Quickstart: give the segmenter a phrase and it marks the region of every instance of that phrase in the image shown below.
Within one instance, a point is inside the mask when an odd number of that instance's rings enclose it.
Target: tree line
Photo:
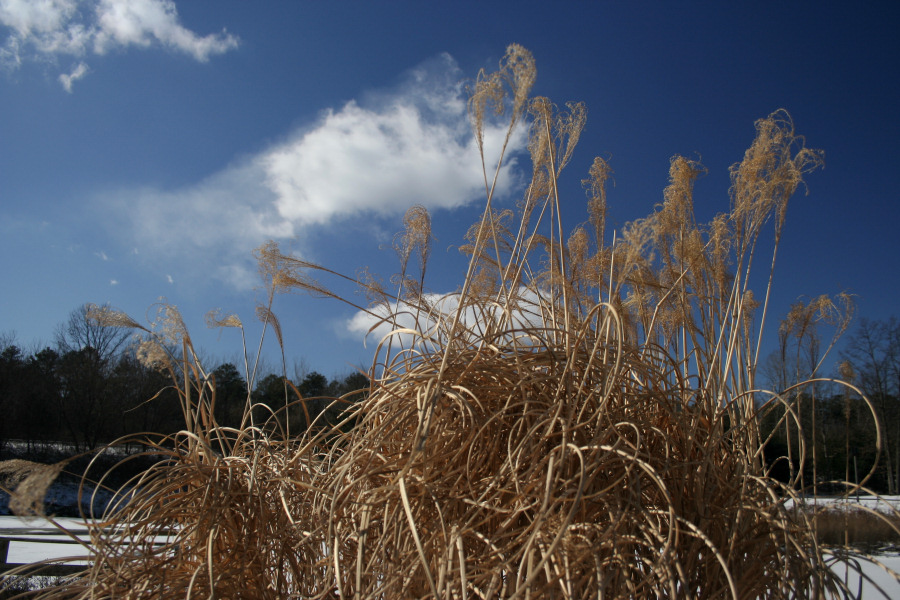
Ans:
[[[864,485],[880,493],[900,495],[900,321],[893,317],[883,320],[862,320],[845,336],[836,373],[819,373],[822,362],[821,341],[813,319],[793,320],[789,318],[781,323],[778,348],[770,357],[763,374],[771,390],[778,392],[784,400],[762,415],[760,424],[763,438],[771,438],[764,452],[775,476],[784,481],[797,480],[803,489],[827,493],[839,492],[843,487],[829,482],[842,481],[857,482],[864,478],[876,464],[874,474]],[[800,387],[792,387],[793,382],[819,379]],[[876,435],[881,430],[881,452],[877,452]],[[853,387],[824,380],[829,378],[849,382]],[[805,451],[805,462],[800,460],[801,441]]]
[[[54,344],[32,352],[24,351],[10,334],[0,337],[0,448],[9,440],[24,440],[35,450],[49,443],[62,442],[72,445],[76,451],[89,451],[126,435],[138,433],[172,434],[184,428],[184,419],[178,395],[168,374],[144,364],[138,359],[128,330],[98,324],[89,318],[86,304],[73,311],[66,322],[56,329]],[[305,398],[339,397],[354,391],[368,388],[368,378],[357,372],[331,380],[316,371],[300,373],[288,385],[284,376],[269,373],[250,386],[235,364],[223,361],[213,369],[210,378],[216,389],[214,412],[220,426],[239,427],[248,401],[277,409],[296,397],[295,387]],[[294,432],[304,429],[316,417],[333,421],[339,417],[342,408],[323,399],[306,401],[306,411],[292,409],[290,426]],[[261,407],[256,409],[256,415],[261,421],[272,414]]]
[[[779,345],[760,374],[772,390],[782,394],[785,401],[760,415],[760,431],[768,442],[764,452],[775,476],[785,481],[796,480],[807,490],[815,485],[822,494],[840,490],[830,481],[859,481],[879,462],[867,486],[883,493],[900,494],[900,321],[893,317],[886,320],[861,320],[847,336],[841,352],[841,372],[832,375],[853,384],[867,400],[852,388],[822,381],[791,390],[792,382],[821,375],[815,371],[821,363],[820,344],[815,326],[796,327],[796,320],[786,319],[779,331]],[[87,317],[87,305],[74,310],[67,321],[58,327],[53,345],[26,353],[9,334],[0,338],[0,445],[11,439],[25,440],[36,447],[50,442],[66,442],[79,451],[88,451],[126,435],[145,432],[167,435],[184,427],[183,413],[169,375],[146,365],[137,358],[127,330],[98,324]],[[368,379],[359,371],[330,380],[319,372],[300,370],[291,381],[275,373],[264,374],[251,386],[233,362],[221,362],[211,372],[216,391],[214,413],[219,425],[239,428],[248,400],[259,406],[253,414],[258,424],[300,394],[307,399],[304,411],[296,405],[280,423],[298,434],[315,418],[335,423],[344,407],[326,400],[368,388]],[[882,433],[882,452],[876,457],[876,430]],[[805,446],[806,462],[800,462],[800,441]]]

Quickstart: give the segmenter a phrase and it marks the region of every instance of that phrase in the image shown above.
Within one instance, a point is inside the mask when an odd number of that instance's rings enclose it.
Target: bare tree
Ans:
[[[4,349],[11,346],[17,345],[17,333],[13,330],[9,330],[11,331],[0,332],[0,350]]]
[[[108,437],[121,408],[110,384],[110,377],[129,338],[129,329],[102,324],[95,319],[91,311],[98,307],[88,304],[84,304],[71,312],[67,321],[57,328],[55,337],[60,359],[58,376],[60,384],[57,409],[76,447],[82,450],[93,448],[103,439]]]
[[[73,351],[78,351],[93,347],[101,361],[106,361],[115,356],[123,349],[130,335],[129,330],[119,327],[101,324],[90,316],[90,312],[94,306],[90,304],[84,304],[71,312],[67,321],[56,328],[55,339],[58,351],[62,354]],[[100,308],[109,309],[109,303]]]
[[[843,354],[844,358],[851,363],[856,374],[857,383],[875,405],[884,427],[883,447],[889,493],[894,494],[900,489],[900,421],[897,414],[898,404],[900,400],[900,324],[895,317],[885,321],[871,321],[863,319],[850,337]]]

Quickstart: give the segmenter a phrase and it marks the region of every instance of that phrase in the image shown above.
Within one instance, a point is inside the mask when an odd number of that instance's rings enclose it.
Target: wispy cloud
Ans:
[[[169,191],[150,188],[112,190],[99,198],[99,211],[111,234],[119,237],[122,243],[134,248],[133,254],[145,263],[167,268],[160,276],[167,274],[185,279],[184,270],[191,270],[189,277],[213,278],[241,289],[250,288],[257,283],[256,271],[248,261],[252,250],[267,239],[290,237],[294,229],[277,214],[271,194],[266,192],[261,172],[250,163],[228,168],[188,187]]]
[[[74,82],[84,77],[88,73],[89,69],[85,62],[79,62],[73,69],[71,73],[67,74],[60,74],[58,78],[66,91],[72,93],[73,86]]]
[[[171,257],[184,256],[197,263],[201,255],[218,261],[214,275],[239,287],[256,284],[256,271],[246,262],[251,250],[268,239],[288,239],[313,227],[320,231],[341,221],[365,218],[368,223],[399,217],[413,204],[422,204],[431,211],[459,207],[486,197],[479,155],[470,130],[460,69],[446,54],[411,71],[403,83],[390,91],[367,94],[364,100],[351,101],[339,108],[325,111],[314,123],[291,132],[284,140],[189,187],[168,191],[152,189],[119,190],[104,203],[105,213],[119,216],[113,229],[125,232],[145,256],[145,249]],[[506,129],[489,127],[485,131],[486,155],[496,160]],[[514,160],[509,161],[499,179],[498,198],[509,193],[518,184]],[[524,132],[512,140],[513,150],[524,149]]]
[[[202,36],[184,27],[180,22],[175,3],[171,0],[0,0],[0,23],[10,31],[0,51],[0,61],[8,68],[19,68],[26,60],[52,61],[67,56],[79,59],[90,54],[101,55],[111,50],[136,46],[142,48],[161,46],[187,55],[203,63],[211,57],[237,47],[239,39],[223,30],[219,33]],[[73,83],[87,74],[89,69],[85,61],[79,61],[70,73],[60,75],[59,80],[65,89],[71,93]]]

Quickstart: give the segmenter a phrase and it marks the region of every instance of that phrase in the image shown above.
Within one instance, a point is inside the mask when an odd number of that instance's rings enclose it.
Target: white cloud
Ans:
[[[201,37],[180,25],[175,4],[172,0],[101,0],[96,10],[98,31],[93,40],[95,51],[101,54],[110,48],[132,45],[147,47],[157,42],[171,48],[193,56],[197,61],[206,62],[211,55],[220,54],[238,46],[238,39],[224,31],[220,34]]]
[[[72,93],[73,83],[86,75],[89,69],[85,62],[79,62],[73,69],[70,74],[60,74],[58,78],[64,88],[68,93]]]
[[[368,95],[365,100],[349,102],[342,107],[325,112],[313,125],[293,131],[284,141],[244,159],[191,186],[169,191],[152,189],[118,190],[106,197],[103,210],[119,219],[110,227],[140,248],[141,256],[148,256],[148,252],[207,266],[202,273],[241,288],[252,287],[258,280],[249,252],[268,239],[285,240],[302,234],[309,227],[320,229],[344,220],[370,224],[388,219],[392,229],[409,206],[420,204],[433,211],[484,201],[485,192],[480,160],[470,129],[459,69],[448,55],[415,69],[403,84],[389,92]],[[487,155],[497,158],[505,130],[489,127],[486,132]],[[516,186],[515,160],[510,160],[501,175],[499,197]],[[525,141],[523,132],[513,138],[513,148],[523,150]]]
[[[375,315],[359,310],[350,318],[344,321],[344,332],[354,338],[366,337],[370,343],[378,343],[392,332],[399,332],[404,329],[418,332],[422,337],[406,333],[394,333],[395,347],[409,348],[415,345],[420,346],[426,340],[445,333],[459,306],[459,293],[445,294],[426,294],[425,299],[432,311],[425,313],[404,303],[398,312],[396,303],[390,307],[381,305],[371,308]],[[506,331],[518,331],[541,327],[540,308],[537,295],[532,289],[520,288],[514,300],[515,309],[510,312],[510,322],[500,323],[507,315],[498,305],[481,306],[477,312],[474,307],[466,307],[460,318],[460,326],[470,328],[477,341],[485,327],[498,325]],[[520,344],[529,344],[526,334],[516,334]]]
[[[54,61],[61,56],[83,57],[89,54],[101,55],[113,49],[135,46],[145,48],[158,45],[186,54],[203,63],[213,55],[224,53],[238,46],[238,38],[226,32],[201,36],[186,28],[180,23],[175,3],[171,0],[0,0],[0,24],[11,30],[0,52],[0,61],[9,68],[17,68],[26,60]],[[66,90],[71,92],[72,83],[89,72],[86,64],[82,60],[69,75],[60,75],[59,79]]]
[[[111,279],[110,281],[110,285],[113,286],[115,286],[119,284],[118,280],[114,279]]]
[[[428,336],[436,321],[422,316],[414,309],[404,304],[402,312],[397,310],[397,304],[390,307],[382,305],[372,307],[371,312],[358,311],[349,319],[344,322],[345,332],[354,338],[364,337],[376,344],[393,331],[407,329],[419,332]],[[458,307],[458,296],[454,294],[441,295],[435,294],[426,294],[426,301],[434,305],[436,309],[432,314],[450,314]],[[396,336],[398,343],[405,347],[410,347],[415,341],[409,333]],[[387,321],[381,320],[391,318]]]
[[[166,277],[167,282],[170,284],[174,284],[174,280],[172,276],[169,274],[167,274]]]
[[[109,258],[107,254],[103,251],[99,251],[94,254],[103,261],[109,261]]]
[[[323,224],[342,216],[365,213],[384,215],[402,214],[411,204],[420,203],[430,209],[458,207],[484,195],[484,184],[476,145],[467,119],[465,102],[457,82],[461,76],[451,57],[444,56],[440,60],[417,69],[399,94],[380,98],[372,108],[349,102],[338,111],[328,110],[314,128],[296,133],[285,143],[264,153],[258,160],[264,171],[267,185],[275,194],[278,214],[295,225]],[[505,129],[489,128],[486,133],[487,155],[497,157]],[[513,181],[509,172],[515,163],[511,160],[502,179],[506,192]],[[520,147],[524,142],[522,135],[514,141]]]
[[[0,23],[14,29],[19,36],[23,38],[34,36],[36,41],[52,41],[54,37],[67,31],[69,22],[73,19],[78,10],[78,0],[0,0]],[[52,48],[52,45],[44,47]]]

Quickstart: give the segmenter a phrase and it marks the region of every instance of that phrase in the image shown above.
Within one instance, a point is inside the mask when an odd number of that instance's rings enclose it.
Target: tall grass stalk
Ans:
[[[730,209],[705,225],[695,222],[692,191],[703,165],[680,156],[673,157],[663,201],[652,214],[610,234],[606,230],[608,162],[597,157],[586,180],[588,223],[566,233],[559,180],[575,149],[587,114],[583,106],[529,97],[536,70],[530,53],[514,44],[495,73],[480,73],[472,85],[469,109],[479,149],[489,119],[508,118],[508,140],[516,126],[529,126],[532,179],[515,211],[495,206],[494,190],[507,150],[493,166],[482,154],[486,208],[467,236],[468,268],[459,291],[439,298],[424,289],[431,221],[420,206],[409,213],[396,245],[402,268],[394,295],[369,277],[359,282],[374,304],[358,308],[392,329],[375,350],[366,395],[331,400],[348,408],[337,423],[320,416],[303,433],[284,429],[292,411],[308,411],[310,400],[299,395],[258,422],[248,393],[247,419],[240,429],[221,428],[214,419],[215,385],[198,360],[178,314],[170,310],[147,342],[145,357],[170,370],[181,394],[186,426],[177,436],[152,441],[149,451],[167,459],[146,473],[94,527],[92,569],[82,578],[41,598],[231,597],[236,598],[808,598],[849,596],[850,592],[829,570],[810,518],[785,507],[784,499],[799,495],[770,476],[758,423],[760,415],[773,410],[795,431],[801,422],[789,393],[758,396],[756,372],[774,265],[789,200],[823,156],[806,147],[785,110],[757,121],[755,138],[741,161],[731,168]],[[280,252],[271,242],[256,252],[272,293],[261,312],[272,325],[271,301],[277,291],[298,290],[337,298],[319,279],[347,277]],[[751,269],[765,227],[774,226],[772,261],[761,309],[750,287]],[[178,340],[180,359],[163,351]],[[106,311],[107,323],[126,317]]]

